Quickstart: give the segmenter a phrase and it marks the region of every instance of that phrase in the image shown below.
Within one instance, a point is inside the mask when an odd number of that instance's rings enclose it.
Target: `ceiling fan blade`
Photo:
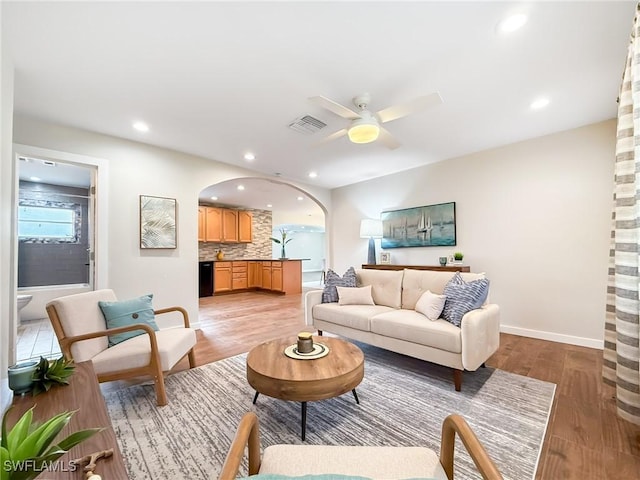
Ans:
[[[309,97],[309,100],[321,107],[322,107],[332,112],[341,117],[348,119],[355,119],[360,118],[360,115],[354,111],[344,106],[325,97],[321,96],[315,96],[313,97]]]
[[[389,131],[382,127],[380,127],[380,132],[378,138],[378,140],[382,142],[386,147],[392,150],[398,148],[401,144],[393,137]]]
[[[346,135],[348,131],[349,130],[345,128],[334,133],[320,140],[316,143],[315,142],[314,146],[319,146]]]
[[[442,103],[444,103],[438,92],[433,92],[435,93],[419,97],[406,103],[392,106],[377,112],[377,115],[381,123],[389,122],[406,116],[412,113],[414,113]]]

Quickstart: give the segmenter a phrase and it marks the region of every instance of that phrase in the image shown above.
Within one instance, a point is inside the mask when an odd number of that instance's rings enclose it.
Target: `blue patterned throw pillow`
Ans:
[[[357,279],[355,271],[353,267],[349,267],[345,274],[341,277],[332,270],[328,269],[325,279],[325,285],[322,297],[322,303],[334,303],[338,302],[339,298],[336,286],[347,287],[356,287],[356,283]]]
[[[444,294],[446,297],[444,308],[442,312],[442,318],[459,327],[463,316],[470,311],[481,307],[487,298],[489,289],[489,279],[480,279],[465,283],[458,271],[447,284],[444,289]]]

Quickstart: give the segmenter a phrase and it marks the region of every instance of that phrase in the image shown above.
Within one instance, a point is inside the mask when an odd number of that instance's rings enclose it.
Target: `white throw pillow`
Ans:
[[[374,305],[374,302],[372,298],[371,285],[368,285],[363,287],[344,287],[336,286],[339,298],[338,305]]]
[[[432,321],[437,320],[440,316],[444,308],[446,297],[445,295],[438,295],[426,290],[421,296],[417,302],[415,308],[416,311],[422,314]]]

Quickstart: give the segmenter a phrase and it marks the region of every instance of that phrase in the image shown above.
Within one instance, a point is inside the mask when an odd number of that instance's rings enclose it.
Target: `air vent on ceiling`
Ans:
[[[309,115],[305,115],[292,121],[288,126],[291,129],[300,133],[307,134],[312,134],[318,131],[327,126],[327,124],[316,118]]]

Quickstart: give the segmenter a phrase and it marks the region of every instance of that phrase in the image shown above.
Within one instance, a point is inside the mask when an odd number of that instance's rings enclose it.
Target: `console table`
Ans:
[[[384,264],[362,264],[362,269],[395,270],[402,270],[406,269],[427,270],[453,272],[470,272],[470,266],[460,265],[450,265],[442,266],[438,265],[434,266],[418,265],[406,265]]]
[[[63,438],[71,433],[82,429],[99,427],[104,429],[72,448],[69,452],[58,459],[60,470],[73,470],[69,462],[95,452],[112,448],[114,452],[111,457],[97,460],[95,472],[105,479],[126,479],[128,476],[106,408],[91,361],[78,363],[68,385],[53,387],[50,391],[34,397],[30,394],[13,397],[13,408],[8,417],[8,426],[13,426],[22,414],[35,404],[34,419],[42,421],[62,412],[76,410],[69,423],[61,432],[59,438]],[[74,471],[60,471],[43,473],[40,477],[48,480],[61,479],[77,480],[86,478],[81,467],[77,466]]]

